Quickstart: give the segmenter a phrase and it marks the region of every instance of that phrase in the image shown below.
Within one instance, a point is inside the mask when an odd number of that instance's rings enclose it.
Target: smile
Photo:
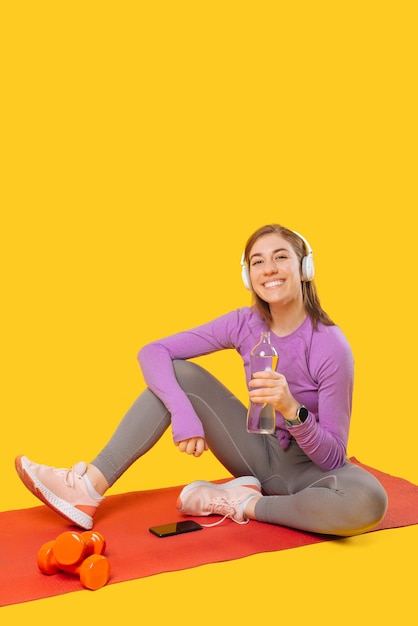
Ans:
[[[276,281],[271,281],[263,284],[265,288],[270,288],[282,285],[286,281],[282,280],[274,280]]]

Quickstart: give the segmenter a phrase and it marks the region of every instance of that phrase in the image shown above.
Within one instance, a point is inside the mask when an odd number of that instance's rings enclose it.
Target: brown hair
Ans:
[[[303,258],[307,253],[307,251],[305,243],[298,234],[278,224],[270,224],[261,227],[250,236],[246,244],[244,251],[244,259],[247,266],[249,265],[249,256],[252,248],[256,241],[261,237],[268,234],[277,233],[290,243],[298,258],[301,267]],[[334,325],[334,323],[328,315],[322,308],[320,302],[315,285],[313,281],[302,281],[301,284],[303,300],[306,312],[309,316],[315,329],[318,322],[328,326]],[[253,291],[254,306],[266,322],[270,325],[272,320],[269,304],[263,300]]]

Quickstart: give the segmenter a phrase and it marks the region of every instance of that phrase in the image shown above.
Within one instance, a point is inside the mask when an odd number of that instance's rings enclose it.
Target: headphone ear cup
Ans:
[[[312,254],[311,253],[307,255],[302,259],[302,277],[303,281],[308,282],[312,281],[314,277],[314,263]]]
[[[249,270],[247,266],[243,264],[242,267],[242,273],[241,271],[242,280],[246,289],[251,290],[251,283],[249,274]]]

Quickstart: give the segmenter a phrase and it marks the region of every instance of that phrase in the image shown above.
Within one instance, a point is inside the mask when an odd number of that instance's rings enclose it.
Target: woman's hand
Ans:
[[[259,403],[265,403],[272,404],[276,410],[280,412],[285,419],[293,419],[300,404],[295,399],[290,392],[285,376],[277,372],[270,370],[256,372],[253,376],[249,383],[250,390],[249,395],[252,402]]]
[[[180,452],[184,452],[187,454],[197,457],[202,456],[203,452],[209,450],[205,439],[201,437],[195,437],[181,441],[176,444],[178,447]]]

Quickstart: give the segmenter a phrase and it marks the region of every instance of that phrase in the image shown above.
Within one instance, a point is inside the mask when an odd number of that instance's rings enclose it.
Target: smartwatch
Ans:
[[[294,426],[299,425],[305,422],[309,414],[308,410],[304,405],[300,405],[296,412],[296,416],[294,419],[290,420],[284,420],[286,424],[286,425],[291,427]]]

